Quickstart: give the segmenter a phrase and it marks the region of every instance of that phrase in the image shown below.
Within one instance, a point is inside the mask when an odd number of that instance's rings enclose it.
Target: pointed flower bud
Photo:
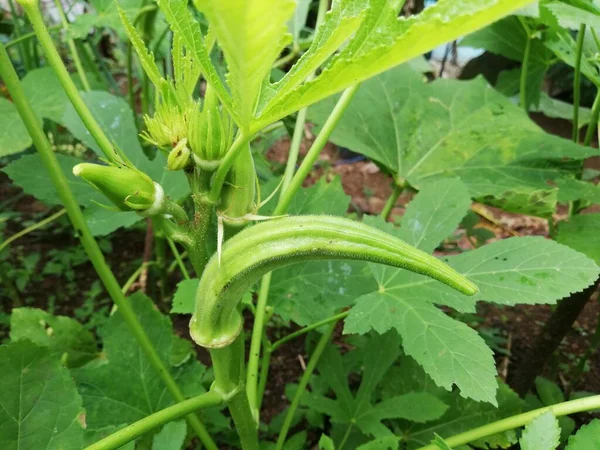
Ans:
[[[194,155],[195,162],[204,170],[209,171],[214,171],[219,165],[223,157],[231,145],[233,138],[233,122],[227,112],[219,108],[218,98],[212,89],[208,85],[202,110],[197,106],[189,119],[188,138],[188,142]]]
[[[151,117],[147,115],[143,117],[147,130],[141,133],[142,138],[154,145],[160,148],[172,148],[183,139],[186,138],[188,130],[188,121],[190,114],[193,110],[192,107],[181,107],[174,96],[169,89],[169,85],[165,81],[165,85],[161,87],[160,96],[158,94],[155,102],[156,108],[155,114]]]
[[[103,194],[122,211],[134,211],[143,212],[146,216],[155,214],[160,210],[164,197],[164,193],[160,185],[154,182],[145,174],[137,170],[126,167],[107,166],[88,163],[80,163],[73,168],[74,175],[81,177],[94,188]]]
[[[184,138],[172,149],[168,156],[167,165],[168,169],[172,171],[183,170],[187,166],[190,161],[191,152],[187,145],[187,140],[188,139]]]

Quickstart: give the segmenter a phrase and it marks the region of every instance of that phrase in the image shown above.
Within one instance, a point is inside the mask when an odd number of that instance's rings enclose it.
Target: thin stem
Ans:
[[[156,264],[156,262],[152,262],[148,261],[150,262],[145,262],[141,264],[135,272],[130,276],[120,290],[124,293],[122,294],[127,294],[128,292],[144,270],[148,267],[152,265]]]
[[[178,268],[178,261],[174,260],[176,261],[172,261],[167,270],[167,271],[170,275],[174,271],[177,266]],[[180,257],[182,260],[188,257],[187,251],[185,251],[180,254]]]
[[[62,4],[60,0],[55,0],[55,2],[61,21],[63,29],[65,33],[64,36],[67,42],[71,55],[74,64],[77,72],[81,81],[83,87],[85,91],[91,91],[90,85],[88,80],[80,58],[74,41],[68,34],[69,23]]]
[[[19,16],[16,10],[13,0],[8,0],[10,10],[15,33],[19,42],[22,42],[19,46],[19,54],[27,72],[33,68],[33,63],[29,52],[29,48],[27,44],[20,40],[22,33],[21,27],[19,21]]]
[[[38,229],[43,227],[57,219],[66,213],[66,209],[61,209],[61,210],[50,216],[14,234],[8,238],[4,241],[0,243],[0,253],[9,245],[16,240]]]
[[[240,133],[226,154],[214,175],[211,188],[209,195],[209,199],[213,202],[217,202],[219,200],[222,188],[227,174],[235,159],[245,146],[250,140],[251,136]]]
[[[275,450],[282,450],[284,444],[296,411],[300,403],[301,398],[304,392],[320,358],[328,343],[337,323],[338,322],[333,322],[325,333],[323,334],[318,342],[316,347],[298,384],[298,387],[285,417],[276,445]]]
[[[281,197],[273,215],[280,215],[284,214],[292,201],[293,197],[300,188],[304,180],[308,175],[312,169],[321,152],[355,94],[358,90],[359,84],[352,86],[344,91],[322,128],[321,132],[318,135],[293,178],[288,188]]]
[[[162,425],[199,410],[213,407],[221,405],[225,402],[225,398],[219,393],[215,391],[210,391],[187,400],[183,401],[152,414],[132,424],[85,448],[85,450],[110,450],[117,449],[129,442],[153,430]]]
[[[581,90],[580,91],[581,79],[581,64],[586,26],[585,24],[581,24],[579,29],[576,46],[575,63],[575,68],[573,88],[573,95],[574,97],[573,104],[572,141],[577,143],[579,139],[579,114]]]
[[[9,48],[28,40],[35,37],[37,33],[33,32],[29,32],[29,33],[22,34],[22,35],[10,41],[5,44],[5,48]],[[48,27],[48,32],[53,32],[58,31],[62,29],[62,25],[55,25]]]
[[[398,184],[395,184],[392,193],[389,197],[380,215],[386,220],[388,219],[391,212],[403,190],[405,187]]]
[[[532,38],[529,34],[528,28],[524,25],[527,33],[527,37],[521,70],[520,83],[520,105],[524,110],[526,114],[528,113],[527,94],[527,81],[529,62],[530,52],[531,48]]]
[[[137,318],[130,303],[125,297],[117,280],[107,264],[101,251],[90,231],[82,212],[41,126],[24,93],[16,72],[4,47],[0,44],[0,74],[30,135],[50,178],[56,189],[60,198],[88,256],[105,288],[118,308],[130,331],[165,384],[170,393],[178,403],[185,399],[174,378],[154,347]],[[219,450],[196,415],[189,415],[188,422],[209,450]]]
[[[64,90],[76,111],[87,129],[95,140],[106,157],[111,161],[115,161],[116,154],[110,141],[104,133],[80,95],[66,68],[60,56],[44,23],[38,2],[28,1],[21,4],[28,16],[49,63],[52,67]]]
[[[599,88],[595,99],[593,104],[592,109],[590,120],[587,129],[583,145],[587,147],[591,144],[594,134],[597,128],[599,116],[600,116],[600,88]]]
[[[277,341],[272,344],[269,350],[271,353],[278,349],[282,345],[298,337],[332,322],[337,322],[340,320],[344,319],[349,315],[349,311],[345,311],[305,327],[292,333]]]
[[[306,125],[307,107],[298,112],[287,161],[285,171],[283,177],[280,194],[280,198],[289,186],[294,175],[295,170],[304,133],[305,123]]]
[[[258,413],[258,399],[257,395],[258,377],[258,369],[261,345],[261,341],[265,324],[265,317],[271,279],[271,274],[270,272],[262,277],[258,298],[251,339],[250,352],[248,362],[248,367],[246,375],[246,384],[250,406],[254,412]]]
[[[444,439],[448,446],[453,447],[467,444],[473,441],[489,436],[509,430],[525,426],[535,418],[544,413],[550,412],[556,417],[592,410],[600,407],[600,395],[596,395],[575,400],[565,402],[546,407],[541,408],[517,415],[473,429],[463,433]],[[439,450],[435,444],[431,444],[420,448],[417,450]]]
[[[185,280],[190,280],[190,277],[188,272],[183,261],[179,252],[175,244],[171,239],[167,237],[167,241],[170,248],[173,254]]]

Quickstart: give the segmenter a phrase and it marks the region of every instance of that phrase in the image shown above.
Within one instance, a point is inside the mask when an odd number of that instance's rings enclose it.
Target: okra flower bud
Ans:
[[[229,172],[224,186],[221,193],[221,200],[217,208],[217,212],[219,216],[226,225],[238,228],[246,225],[248,221],[247,216],[257,214],[256,193],[256,176],[255,167],[250,147],[248,144],[240,153],[235,160]]]
[[[160,148],[170,148],[174,147],[183,139],[187,137],[189,116],[193,110],[193,106],[186,107],[182,108],[165,86],[164,86],[162,96],[157,96],[155,103],[157,105],[155,113],[152,117],[145,115],[144,120],[147,130],[141,133],[141,137],[150,143]]]
[[[87,163],[80,163],[73,168],[73,174],[82,178],[94,188],[104,194],[120,211],[135,211],[142,212],[146,215],[154,215],[160,211],[164,198],[164,193],[162,188],[159,184],[155,183],[145,174],[137,170],[123,166],[119,167]]]
[[[187,140],[188,139],[184,138],[171,150],[168,156],[167,162],[167,166],[169,170],[173,171],[182,170],[187,166],[190,161],[190,157],[191,153],[187,145]]]
[[[217,98],[213,90],[208,86],[206,93],[202,110],[197,106],[189,120],[188,135],[188,142],[194,155],[194,159],[201,169],[208,171],[212,171],[216,170],[225,154],[230,147],[233,139],[233,122],[226,111],[220,109]]]

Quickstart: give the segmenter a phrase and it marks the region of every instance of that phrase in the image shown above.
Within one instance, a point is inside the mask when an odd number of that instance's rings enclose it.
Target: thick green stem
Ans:
[[[14,234],[8,238],[4,241],[0,243],[0,253],[9,245],[16,240],[38,229],[43,227],[57,219],[66,213],[66,209],[61,209],[61,210],[42,220]]]
[[[63,29],[65,33],[65,37],[68,46],[77,72],[81,81],[83,87],[86,92],[91,90],[89,82],[86,74],[80,59],[79,54],[74,41],[68,34],[69,23],[65,13],[63,7],[61,0],[55,0],[56,7],[59,13]]]
[[[215,381],[211,389],[221,393],[226,400],[238,434],[240,439],[243,450],[258,450],[258,428],[257,419],[251,411],[244,383],[244,338],[242,333],[232,344],[222,348],[210,349]]]
[[[579,29],[576,46],[574,79],[573,86],[573,117],[572,124],[573,128],[572,131],[572,140],[577,143],[579,139],[579,118],[580,98],[581,92],[580,88],[581,82],[581,63],[583,50],[583,46],[586,28],[586,24],[581,24]]]
[[[300,403],[301,398],[304,393],[319,360],[329,341],[337,323],[338,322],[333,322],[328,329],[326,333],[323,334],[318,342],[316,347],[298,384],[298,387],[285,417],[283,425],[276,444],[275,450],[282,450],[284,444],[296,411]]]
[[[444,439],[448,446],[453,447],[467,444],[476,440],[509,430],[525,426],[538,416],[547,412],[551,412],[556,417],[592,410],[600,407],[600,395],[596,395],[541,408],[517,415],[473,429],[463,433]],[[418,450],[439,450],[438,446],[433,444],[418,448]]]
[[[598,88],[598,92],[595,99],[593,104],[592,109],[590,120],[587,129],[583,145],[586,146],[590,146],[594,135],[596,131],[600,114],[600,88]]]
[[[31,106],[26,98],[9,56],[4,47],[0,44],[0,74],[30,135],[51,180],[57,191],[60,198],[88,256],[105,288],[116,305],[134,337],[165,384],[170,393],[178,403],[185,399],[180,389],[139,322],[134,311],[122,292],[119,284],[106,262],[98,245],[91,233],[78,203],[70,189],[68,182],[45,135]],[[212,450],[219,450],[196,415],[189,415],[187,421],[198,435],[205,446]]]
[[[34,0],[22,1],[23,7],[28,16],[46,56],[47,61],[51,65],[65,92],[82,121],[108,160],[112,161],[116,161],[116,154],[109,139],[104,133],[80,95],[53,43],[52,39],[44,23],[42,15],[38,3]]]
[[[352,99],[358,90],[359,85],[354,85],[344,91],[322,128],[292,180],[288,188],[282,195],[276,208],[273,214],[278,215],[285,214],[295,194],[301,187],[304,180],[309,174],[332,133]]]
[[[199,410],[214,407],[223,404],[225,400],[223,396],[214,390],[181,402],[159,411],[132,424],[85,448],[85,450],[110,450],[117,449],[129,442],[157,428],[162,425],[175,420]]]
[[[405,187],[398,184],[395,184],[392,193],[389,197],[380,215],[386,220],[388,219],[391,212],[403,190]]]
[[[527,81],[529,62],[530,52],[531,48],[532,38],[529,34],[527,27],[526,30],[528,34],[525,47],[521,70],[520,83],[520,105],[524,110],[526,114],[528,113],[527,92]]]

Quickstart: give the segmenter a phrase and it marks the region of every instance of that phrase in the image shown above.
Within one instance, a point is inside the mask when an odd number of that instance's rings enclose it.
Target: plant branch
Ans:
[[[173,254],[180,269],[185,280],[190,280],[190,277],[188,272],[183,262],[180,254],[174,242],[168,237],[167,236],[167,241],[170,248]]]
[[[174,399],[179,403],[185,399],[174,378],[154,347],[148,336],[138,320],[132,307],[125,297],[117,280],[107,264],[99,247],[91,233],[81,210],[69,186],[66,178],[35,114],[24,93],[16,72],[4,47],[0,44],[0,74],[30,135],[51,180],[57,191],[60,198],[88,256],[105,288],[118,308],[130,331],[148,358],[151,365],[156,370]],[[209,450],[219,450],[208,434],[204,426],[196,415],[189,415],[188,422]]]
[[[445,439],[445,442],[452,447],[464,445],[479,439],[509,430],[525,426],[538,416],[550,411],[556,417],[563,416],[585,411],[596,409],[600,407],[600,395],[599,395],[574,400],[561,403],[520,414],[495,422],[491,423]],[[439,450],[438,446],[431,444],[420,448],[417,450]]]
[[[573,142],[577,143],[579,139],[579,113],[581,93],[581,64],[586,26],[585,24],[581,24],[578,33],[576,47],[573,89],[574,98],[573,103],[572,138]]]
[[[527,78],[528,74],[529,60],[531,48],[532,38],[529,34],[528,28],[524,25],[525,29],[527,33],[527,37],[521,70],[520,81],[520,105],[524,110],[526,114],[528,114],[527,93]]]
[[[38,229],[43,227],[57,219],[66,213],[66,209],[61,209],[61,210],[46,218],[14,234],[8,238],[4,241],[0,243],[0,253],[8,246],[13,242],[26,235]]]
[[[213,407],[221,405],[225,402],[225,398],[219,393],[215,391],[210,391],[187,400],[183,401],[152,414],[128,426],[85,448],[85,450],[110,450],[117,449],[129,442],[149,432],[162,425],[199,410]]]
[[[326,333],[323,334],[319,340],[316,347],[298,384],[298,387],[285,417],[276,445],[275,450],[282,450],[296,411],[300,403],[301,398],[304,392],[320,358],[328,343],[337,323],[337,321],[331,324]]]
[[[395,183],[394,188],[385,205],[380,215],[386,220],[388,220],[389,216],[399,197],[404,190],[404,186],[399,184]]]
[[[591,144],[593,137],[598,125],[598,121],[600,114],[600,87],[598,87],[598,91],[592,107],[591,117],[588,125],[583,145],[587,147]]]

